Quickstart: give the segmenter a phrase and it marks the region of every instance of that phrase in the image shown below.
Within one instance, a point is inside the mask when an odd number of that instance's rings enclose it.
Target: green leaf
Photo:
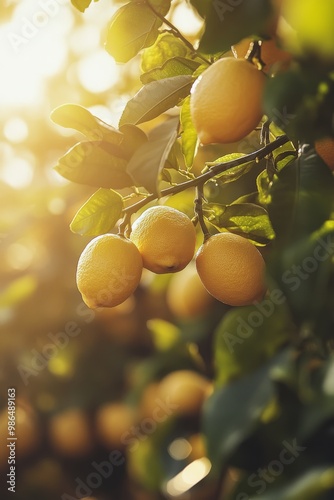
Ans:
[[[195,70],[199,67],[199,63],[190,59],[178,57],[173,57],[165,62],[162,66],[153,68],[153,69],[141,75],[140,80],[141,78],[142,83],[146,84],[154,81],[181,75],[192,75]]]
[[[119,147],[103,142],[80,142],[68,151],[64,156],[60,158],[55,170],[65,178],[71,181],[96,187],[112,188],[117,189],[133,186],[133,180],[127,173],[125,169],[128,162],[121,156],[122,152]]]
[[[106,49],[111,56],[118,62],[127,62],[136,55],[140,50],[153,44],[159,33],[158,28],[161,26],[162,22],[145,2],[133,1],[119,8],[112,18],[107,34]],[[160,13],[164,15],[168,12],[170,5],[170,1],[164,1],[158,3],[155,7]]]
[[[84,12],[90,5],[92,1],[93,0],[71,0],[72,5],[77,8],[80,12]],[[97,2],[99,0],[94,0],[94,2]]]
[[[120,127],[120,131],[121,131],[123,135],[123,139],[121,144],[121,148],[126,158],[130,159],[132,156],[140,146],[147,142],[148,139],[146,134],[138,127],[134,125],[130,124],[125,124]]]
[[[131,159],[127,167],[126,171],[133,178],[137,185],[145,187],[150,192],[157,194],[158,190],[157,186],[160,174],[168,158],[170,152],[177,137],[177,132],[179,121],[176,117],[165,122],[154,129],[150,133],[148,142],[144,144],[137,150],[135,155]]]
[[[274,388],[269,376],[272,368],[288,355],[284,352],[271,360],[261,368],[253,373],[237,381],[233,382],[222,389],[215,391],[204,406],[203,424],[203,428],[207,443],[209,457],[218,472],[222,464],[236,449],[255,429],[259,423],[262,412],[266,407],[272,398],[274,393]]]
[[[164,79],[152,82],[146,85],[127,103],[120,120],[120,125],[129,123],[138,124],[151,120],[171,108],[178,104],[180,100],[186,97],[189,93],[192,85],[193,79],[190,75],[183,75]]]
[[[53,122],[66,128],[72,128],[84,134],[88,139],[93,141],[100,140],[106,140],[115,144],[120,144],[123,138],[122,133],[113,127],[107,124],[98,118],[96,117],[85,108],[76,104],[64,104],[54,109],[50,116]]]
[[[215,331],[214,344],[214,362],[216,374],[216,386],[223,386],[232,380],[243,377],[257,369],[275,354],[279,348],[289,339],[289,333],[292,329],[285,298],[282,292],[277,289],[269,290],[268,296],[260,302],[255,305],[234,308],[225,315]]]
[[[258,192],[259,203],[263,205],[267,205],[272,202],[271,201],[271,197],[270,192],[271,182],[270,182],[267,170],[263,170],[257,177],[256,181]]]
[[[245,0],[234,2],[223,0],[191,0],[192,5],[197,9],[199,13],[205,20],[205,31],[200,42],[199,50],[205,53],[212,54],[229,50],[231,46],[247,36],[254,35],[260,35],[265,33],[266,26],[272,14],[272,6],[270,0]]]
[[[209,204],[204,207],[211,211],[211,215],[207,217],[211,224],[220,230],[228,229],[229,231],[247,238],[258,244],[266,244],[273,240],[275,235],[271,225],[267,211],[263,207],[250,203],[239,203],[229,205]]]
[[[334,488],[334,467],[327,465],[320,465],[322,466],[313,467],[309,469],[305,469],[296,476],[290,477],[284,484],[280,485],[273,484],[265,494],[261,495],[255,495],[249,498],[249,500],[329,500]]]
[[[228,168],[224,171],[215,176],[215,179],[219,179],[226,183],[235,181],[250,171],[255,162],[251,161],[237,166]],[[212,162],[207,162],[206,165],[211,167],[221,163],[227,163],[234,160],[245,157],[247,155],[243,153],[232,153],[225,155]]]
[[[279,172],[280,171],[292,161],[296,159],[298,155],[296,150],[292,142],[290,141],[283,145],[273,151],[273,156],[276,170]]]
[[[143,73],[149,72],[153,69],[162,67],[169,60],[176,57],[185,58],[189,53],[189,52],[185,44],[178,38],[169,32],[160,34],[153,45],[144,50],[141,57],[141,69]]]
[[[197,133],[192,120],[190,110],[190,96],[187,96],[184,101],[182,105],[180,117],[182,130],[181,133],[181,138],[182,150],[185,160],[186,165],[188,169],[192,166],[197,147],[198,142]]]
[[[120,194],[112,190],[100,188],[97,192],[95,192],[79,210],[74,217],[70,225],[70,228],[72,232],[87,236],[97,236],[111,231],[122,214],[123,206],[123,200]]]

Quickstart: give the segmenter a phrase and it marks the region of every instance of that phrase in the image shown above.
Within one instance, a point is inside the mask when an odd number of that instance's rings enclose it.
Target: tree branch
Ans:
[[[172,195],[176,194],[190,188],[195,187],[206,182],[217,175],[234,167],[253,161],[258,161],[264,158],[273,151],[290,140],[286,135],[283,135],[264,147],[254,152],[233,160],[216,164],[204,173],[194,179],[191,179],[177,185],[161,190],[160,197]],[[124,209],[123,214],[130,213],[130,214],[134,213],[148,203],[158,198],[158,195],[154,194],[149,194],[146,198]]]

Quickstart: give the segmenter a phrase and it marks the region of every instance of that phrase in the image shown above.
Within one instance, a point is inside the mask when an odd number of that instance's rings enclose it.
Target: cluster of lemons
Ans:
[[[184,269],[192,260],[195,254],[196,230],[190,218],[179,210],[166,206],[156,206],[146,210],[135,220],[129,239],[121,235],[108,234],[96,237],[89,243],[80,256],[77,271],[77,284],[84,301],[90,308],[113,307],[125,301],[136,290],[141,278],[143,267],[157,274],[178,272]],[[251,242],[240,236],[226,232],[213,235],[198,249],[195,258],[197,273],[206,290],[216,299],[230,305],[245,305],[262,298],[265,288],[263,276],[264,270],[264,261],[261,254]]]

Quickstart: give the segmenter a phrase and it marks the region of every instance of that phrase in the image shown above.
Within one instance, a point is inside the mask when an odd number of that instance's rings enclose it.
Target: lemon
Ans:
[[[125,446],[124,438],[126,438],[125,434],[129,432],[134,423],[134,417],[132,409],[125,404],[118,402],[120,403],[107,403],[99,408],[96,414],[96,424],[97,434],[100,440],[107,448],[114,449],[121,448]]]
[[[167,375],[161,380],[159,388],[159,397],[164,401],[169,400],[175,407],[175,415],[183,415],[196,414],[200,411],[204,401],[207,397],[210,391],[211,387],[210,381],[201,375],[191,370],[177,370]]]
[[[157,274],[178,272],[184,268],[191,260],[194,254],[196,239],[196,232],[194,226],[188,216],[181,212],[171,207],[165,206],[157,206],[150,208],[143,212],[134,223],[130,237],[131,241],[136,245],[142,257],[143,261],[144,267]]]
[[[171,311],[176,317],[184,319],[191,319],[202,316],[209,312],[212,308],[214,301],[213,297],[207,291],[199,277],[197,272],[195,263],[191,262],[186,268],[179,273],[173,276],[168,286],[166,300]]]
[[[49,422],[49,437],[54,450],[66,456],[82,456],[86,455],[91,451],[92,445],[92,437],[88,419],[84,412],[80,409],[72,408],[54,415]]]
[[[261,254],[253,244],[248,240],[238,235],[226,232],[217,234],[210,237],[199,249],[196,256],[196,261],[197,271],[204,285],[210,294],[218,300],[226,304],[233,306],[249,305],[262,298],[265,292],[264,274],[265,264]]]
[[[83,300],[89,308],[106,307],[113,307],[118,305],[125,301],[136,289],[140,281],[143,266],[141,257],[139,251],[131,241],[124,237],[110,234],[106,234],[95,238],[86,246],[79,259],[76,278],[78,288],[82,295]]]
[[[262,97],[265,81],[265,75],[252,64],[245,59],[237,59],[233,57],[227,57],[217,61],[201,74],[192,87],[190,104],[192,119],[200,140],[202,144],[217,143],[229,143],[241,140],[256,128],[262,117]]]

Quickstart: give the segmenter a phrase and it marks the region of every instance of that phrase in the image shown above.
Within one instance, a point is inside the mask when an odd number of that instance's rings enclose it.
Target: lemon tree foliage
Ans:
[[[333,383],[334,275],[333,162],[317,154],[320,139],[334,144],[334,82],[333,3],[313,0],[192,0],[179,3],[198,19],[200,27],[191,35],[175,25],[174,13],[177,6],[167,0],[136,0],[120,5],[110,18],[103,36],[106,50],[117,63],[128,63],[139,71],[131,95],[127,94],[118,127],[110,126],[79,104],[64,104],[53,111],[50,118],[61,127],[71,128],[86,136],[61,156],[55,169],[65,179],[97,189],[76,213],[70,227],[78,235],[95,236],[80,258],[77,278],[80,291],[89,307],[113,306],[124,301],[138,285],[143,265],[157,273],[177,272],[188,263],[196,273],[211,312],[198,315],[178,314],[182,307],[170,307],[170,318],[154,319],[148,325],[150,341],[156,352],[138,368],[138,382],[127,398],[140,406],[146,390],[154,391],[169,373],[184,370],[211,377],[213,385],[200,412],[201,430],[204,434],[211,471],[203,483],[213,487],[204,498],[225,496],[228,500],[266,499],[317,500],[332,498],[334,489],[333,470],[334,387]],[[178,462],[165,452],[174,438],[186,433],[190,416],[176,414],[129,455],[128,472],[146,489],[165,494],[166,484],[189,464],[186,459]],[[151,292],[171,290],[169,280],[179,293],[182,287],[166,273],[150,281]],[[169,205],[180,234],[161,219],[156,228],[151,221],[166,210],[159,205]],[[184,218],[191,234],[188,258],[182,255],[180,216]],[[72,0],[73,5],[83,13],[93,2]],[[224,241],[236,241],[228,252]],[[148,223],[141,224],[148,214],[155,214]],[[231,488],[230,467],[235,473]],[[177,266],[171,256],[183,261]],[[242,56],[237,48],[246,47]]]

